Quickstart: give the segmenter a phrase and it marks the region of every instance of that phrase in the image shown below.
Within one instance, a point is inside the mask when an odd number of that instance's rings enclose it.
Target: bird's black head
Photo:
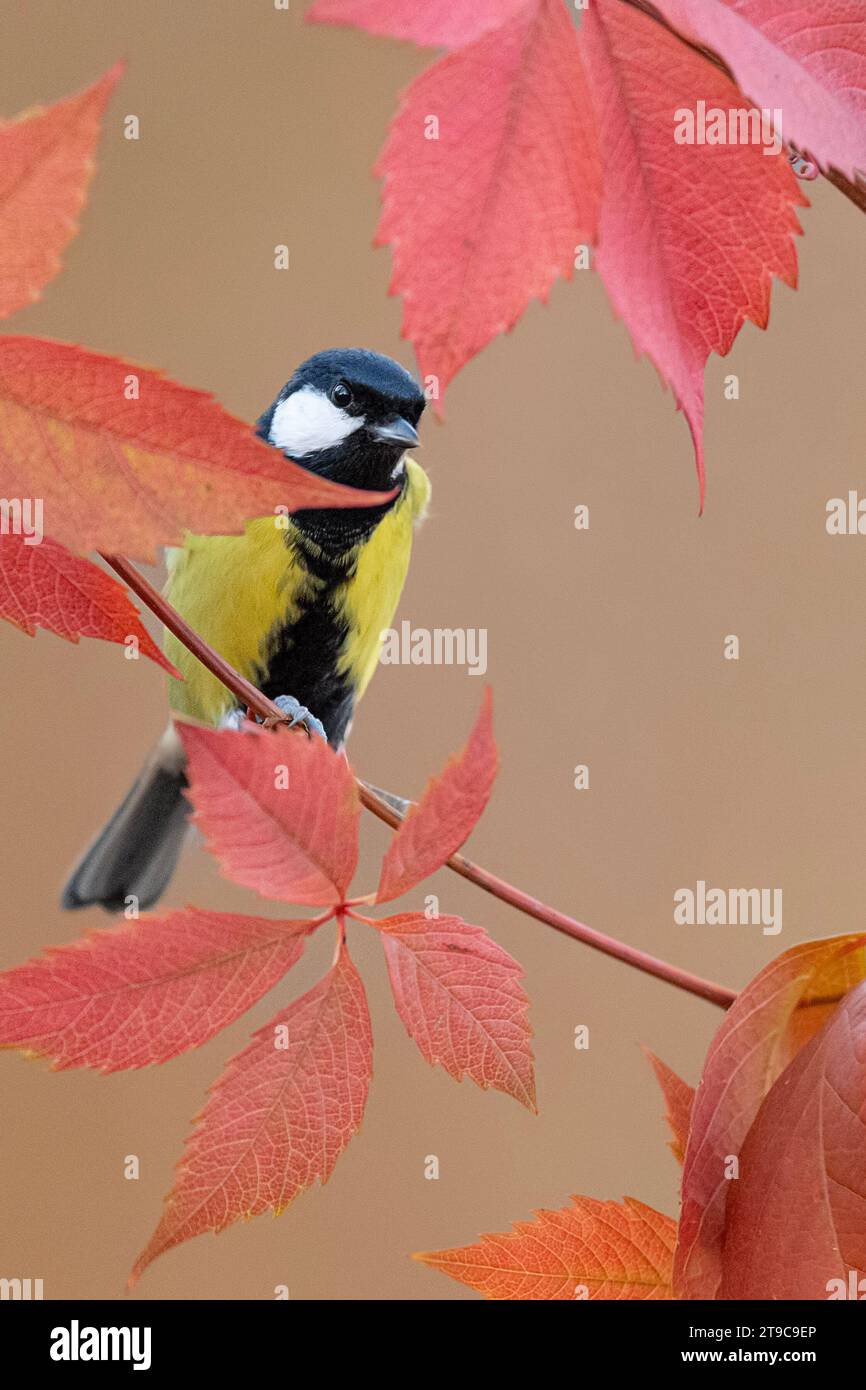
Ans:
[[[334,481],[360,489],[388,492],[405,482],[404,452],[420,444],[416,428],[427,401],[413,376],[391,358],[363,349],[333,349],[316,354],[301,365],[257,423],[257,434],[307,469]],[[328,552],[343,553],[369,535],[393,503],[366,508],[347,508],[296,512],[293,519],[302,532]]]
[[[425,396],[412,376],[391,358],[364,349],[334,349],[316,354],[301,365],[257,424],[258,433],[285,454],[317,474],[354,487],[386,491],[398,485],[403,473],[403,453],[419,444],[416,428],[425,405]]]

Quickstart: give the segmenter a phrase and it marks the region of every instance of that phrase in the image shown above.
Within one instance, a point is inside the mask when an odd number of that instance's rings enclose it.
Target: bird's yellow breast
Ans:
[[[253,683],[261,682],[266,671],[275,633],[285,633],[317,595],[317,581],[287,541],[287,529],[271,516],[248,522],[243,535],[224,537],[189,536],[183,548],[171,554],[166,594],[181,614],[212,647]],[[423,516],[431,492],[428,478],[416,461],[407,458],[407,481],[403,494],[370,535],[352,554],[345,581],[330,593],[329,602],[344,621],[346,632],[337,657],[337,670],[360,699],[378,663],[382,632],[390,626],[400,597],[410,558],[414,523]],[[185,678],[184,682],[171,681],[171,705],[177,713],[216,724],[235,703],[234,698],[179,641],[166,633],[165,653]]]

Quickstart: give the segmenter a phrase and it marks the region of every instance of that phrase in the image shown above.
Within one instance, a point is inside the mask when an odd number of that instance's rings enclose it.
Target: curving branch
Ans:
[[[695,975],[603,933],[548,905],[455,852],[447,862],[449,868],[485,891],[527,915],[590,947],[723,1008],[729,1008],[737,996],[734,990]],[[137,596],[192,654],[235,695],[239,703],[264,718],[285,722],[280,709],[210,647],[130,562],[123,557],[103,554],[103,558]],[[411,803],[358,780],[360,800],[366,809],[392,828],[398,826],[409,810]]]

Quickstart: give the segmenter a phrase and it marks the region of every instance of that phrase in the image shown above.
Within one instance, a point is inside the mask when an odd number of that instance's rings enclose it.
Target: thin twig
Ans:
[[[448,867],[490,894],[520,911],[589,946],[701,997],[724,1008],[730,1007],[737,995],[728,988],[704,979],[605,934],[565,914],[500,878],[456,852],[447,861]],[[362,803],[385,823],[396,828],[404,818],[391,804],[394,798],[385,801],[365,783],[359,780],[358,784]]]
[[[448,867],[483,890],[531,917],[580,942],[723,1008],[728,1008],[736,998],[735,991],[702,978],[604,934],[546,904],[457,853],[447,860]],[[261,716],[283,718],[280,709],[213,650],[129,561],[122,557],[103,554],[105,560],[141,600],[197,659],[233,693],[241,706],[248,707]],[[388,826],[398,827],[410,803],[377,791],[359,779],[358,786],[362,804]]]
[[[637,10],[666,29],[669,33],[683,44],[707,60],[728,77],[735,85],[739,85],[731,69],[721,56],[710,48],[695,40],[688,38],[676,29],[650,0],[621,0],[621,2]],[[866,187],[863,183],[850,180],[839,170],[831,166],[821,172],[825,178],[862,212],[866,212]],[[803,152],[807,154],[812,154],[811,150]]]

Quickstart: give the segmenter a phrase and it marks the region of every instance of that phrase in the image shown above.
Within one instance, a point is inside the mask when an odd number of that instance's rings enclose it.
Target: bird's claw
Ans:
[[[282,712],[282,717],[270,716],[262,721],[264,729],[272,729],[278,726],[287,725],[290,729],[301,725],[305,728],[309,736],[316,735],[327,743],[327,734],[321,721],[317,718],[293,696],[283,695],[275,698],[274,702]]]

